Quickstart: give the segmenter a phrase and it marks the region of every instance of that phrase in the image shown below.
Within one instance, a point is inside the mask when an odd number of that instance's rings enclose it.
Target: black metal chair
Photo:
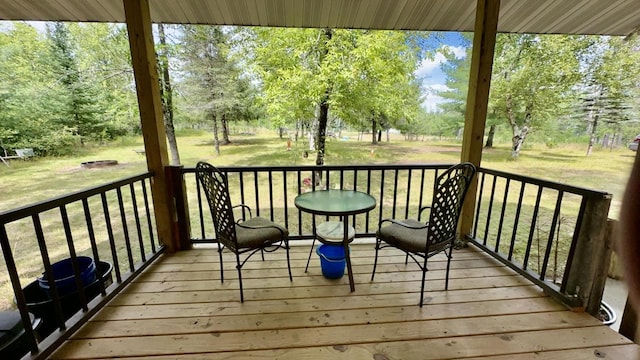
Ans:
[[[407,256],[405,265],[408,261],[408,257],[412,258],[422,271],[422,281],[419,305],[422,307],[424,295],[424,285],[427,269],[427,260],[438,253],[445,252],[448,258],[445,285],[445,290],[448,289],[449,270],[457,227],[462,205],[470,183],[476,171],[475,166],[470,163],[461,163],[448,169],[436,179],[435,189],[431,205],[419,209],[418,220],[410,219],[403,220],[389,219],[382,220],[376,233],[376,250],[373,270],[371,280],[374,279],[379,250],[386,247],[393,247],[405,252]],[[425,223],[420,221],[422,212],[430,208],[429,221]]]
[[[292,281],[290,262],[288,237],[289,233],[287,229],[267,219],[258,216],[252,217],[250,207],[243,204],[232,206],[228,189],[227,177],[219,170],[212,165],[204,162],[199,162],[196,167],[197,178],[205,193],[210,209],[217,237],[220,262],[221,282],[224,282],[223,263],[222,251],[226,248],[233,252],[236,256],[239,281],[241,302],[244,302],[241,268],[252,255],[259,251],[272,252],[280,248],[285,248],[287,256],[287,262],[290,280]],[[233,208],[242,208],[243,220],[235,221]],[[240,254],[250,253],[242,262],[240,259]],[[249,214],[249,220],[244,217],[245,211]]]

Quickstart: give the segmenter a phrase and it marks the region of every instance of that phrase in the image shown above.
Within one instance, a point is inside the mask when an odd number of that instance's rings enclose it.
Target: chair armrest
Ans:
[[[384,219],[379,223],[379,227],[382,227],[383,224],[387,222],[389,222],[406,228],[411,229],[423,229],[428,227],[427,224],[420,226],[419,227],[413,226],[403,223],[400,221],[393,219]]]
[[[424,206],[419,209],[418,220],[419,221],[421,221],[422,216],[422,212],[427,209],[431,209],[431,206]]]
[[[243,221],[245,220],[245,216],[244,210],[247,210],[249,214],[249,218],[252,218],[252,214],[251,209],[250,207],[244,204],[240,204],[238,205],[232,206],[232,209],[238,208],[242,208],[243,211],[242,214],[243,215],[241,220]],[[239,219],[238,221],[240,221]]]

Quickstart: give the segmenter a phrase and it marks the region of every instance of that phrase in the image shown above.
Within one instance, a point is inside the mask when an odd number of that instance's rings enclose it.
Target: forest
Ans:
[[[456,137],[464,122],[473,34],[463,34],[466,57],[455,53],[450,46],[439,41],[441,33],[329,29],[253,28],[155,24],[154,28],[163,113],[173,163],[180,163],[174,129],[195,128],[211,130],[216,153],[229,142],[231,125],[266,127],[288,137],[307,136],[316,149],[316,164],[323,164],[325,138],[344,129],[369,134],[372,144],[382,141],[384,131],[399,130],[407,140],[425,136]],[[38,156],[65,156],[88,144],[106,144],[121,137],[141,133],[126,27],[120,24],[78,23],[47,23],[37,27],[25,22],[0,23],[0,145],[6,150],[32,147]],[[485,145],[491,147],[496,137],[511,145],[511,157],[518,157],[526,142],[544,143],[551,148],[563,142],[583,143],[587,156],[594,147],[621,145],[639,133],[640,42],[637,35],[623,37],[513,34],[497,34]],[[441,64],[447,83],[435,94],[444,99],[435,111],[428,111],[423,104],[427,91],[416,71],[421,62],[443,54],[447,60]]]

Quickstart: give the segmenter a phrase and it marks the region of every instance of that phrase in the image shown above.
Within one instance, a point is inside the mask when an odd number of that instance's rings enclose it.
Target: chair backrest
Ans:
[[[429,217],[428,228],[427,249],[431,246],[454,240],[456,235],[458,221],[463,203],[470,183],[476,172],[475,166],[470,163],[461,163],[448,169],[436,179],[436,187],[433,198]]]
[[[228,185],[226,177],[222,172],[212,165],[204,162],[199,162],[196,167],[197,178],[205,194],[211,213],[216,233],[217,240],[231,250],[237,250],[237,238],[235,228],[235,222],[229,193],[227,185]]]

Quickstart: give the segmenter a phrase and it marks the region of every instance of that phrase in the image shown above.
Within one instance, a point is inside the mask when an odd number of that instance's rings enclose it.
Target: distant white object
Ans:
[[[32,148],[25,148],[23,149],[16,149],[15,151],[16,155],[14,156],[7,156],[7,153],[5,149],[4,151],[4,155],[3,157],[0,153],[0,161],[1,161],[8,167],[9,167],[9,163],[5,160],[14,159],[20,159],[24,160],[30,157],[31,157],[35,156],[34,152]]]
[[[640,135],[637,135],[634,139],[633,141],[628,144],[628,148],[633,151],[637,151],[639,143],[640,143]]]
[[[16,149],[15,151],[18,157],[21,158],[26,158],[35,156],[34,152],[32,148],[25,148],[23,149]]]

